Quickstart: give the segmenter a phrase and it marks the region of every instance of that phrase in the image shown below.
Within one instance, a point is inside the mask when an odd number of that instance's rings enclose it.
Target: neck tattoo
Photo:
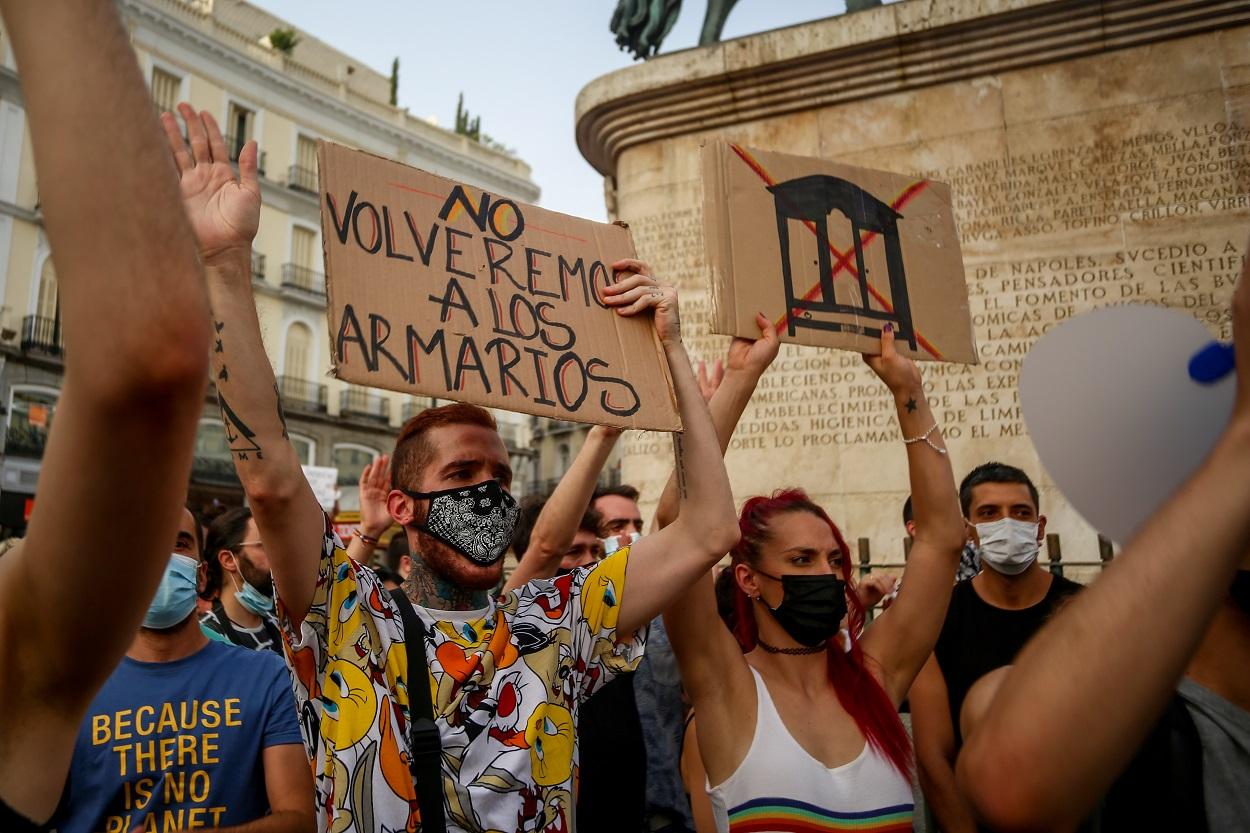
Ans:
[[[413,553],[411,557],[411,568],[408,578],[403,582],[402,590],[413,604],[432,609],[447,610],[479,610],[488,606],[488,594],[486,590],[473,590],[461,587],[433,573],[418,554]]]
[[[773,646],[757,636],[757,645],[766,652],[773,654],[796,655],[809,655],[823,652],[827,649],[825,645],[797,647],[794,648]]]

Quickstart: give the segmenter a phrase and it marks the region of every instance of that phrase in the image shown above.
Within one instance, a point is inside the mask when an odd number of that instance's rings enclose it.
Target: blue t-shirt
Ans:
[[[211,641],[193,655],[168,663],[147,663],[125,657],[93,701],[77,739],[71,767],[69,808],[56,826],[60,833],[128,833],[146,822],[147,833],[243,824],[269,812],[261,753],[269,746],[301,743],[294,697],[284,663],[275,655]]]

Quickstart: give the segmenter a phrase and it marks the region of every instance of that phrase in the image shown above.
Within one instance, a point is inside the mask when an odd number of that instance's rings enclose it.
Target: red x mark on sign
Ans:
[[[836,278],[845,271],[852,278],[858,278],[858,271],[851,258],[853,251],[842,252],[832,244],[828,243],[829,250],[834,259],[831,269],[832,276]],[[734,143],[729,145],[738,157],[769,186],[775,185],[776,181],[746,149]],[[919,180],[904,190],[890,205],[895,211],[899,210],[923,191],[930,183],[926,180]],[[937,348],[916,329],[917,344],[936,359],[943,358]],[[868,292],[886,312],[893,312],[893,305],[872,286],[867,284]],[[791,315],[796,314],[797,310],[786,311],[775,324],[779,331],[786,327]],[[821,291],[818,283],[805,292],[801,299],[805,301],[815,298]],[[861,246],[867,246],[880,235],[873,230],[861,238]],[[802,223],[815,235],[817,231],[815,224],[809,220]]]

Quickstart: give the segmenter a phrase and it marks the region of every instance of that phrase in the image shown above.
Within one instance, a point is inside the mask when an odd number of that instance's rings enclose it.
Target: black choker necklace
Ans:
[[[769,644],[762,639],[757,637],[757,643],[760,648],[769,653],[775,654],[796,655],[809,655],[819,653],[826,650],[826,645],[820,645],[809,647],[786,648],[778,647]]]

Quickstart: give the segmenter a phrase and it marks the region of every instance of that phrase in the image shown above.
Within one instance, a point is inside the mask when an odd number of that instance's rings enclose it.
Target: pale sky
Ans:
[[[481,117],[482,130],[516,151],[533,168],[533,177],[542,190],[541,206],[596,220],[605,219],[601,176],[581,157],[575,142],[574,104],[578,91],[594,78],[634,63],[628,54],[618,50],[608,26],[616,4],[613,0],[460,0],[456,2],[418,0],[250,0],[265,9],[388,76],[393,57],[400,57],[399,105],[422,117],[435,116],[441,126],[453,127],[457,96],[463,90],[468,110]],[[740,0],[727,21],[726,39],[842,13],[845,0]],[[695,46],[706,3],[686,0],[677,24],[664,42],[663,53]]]

